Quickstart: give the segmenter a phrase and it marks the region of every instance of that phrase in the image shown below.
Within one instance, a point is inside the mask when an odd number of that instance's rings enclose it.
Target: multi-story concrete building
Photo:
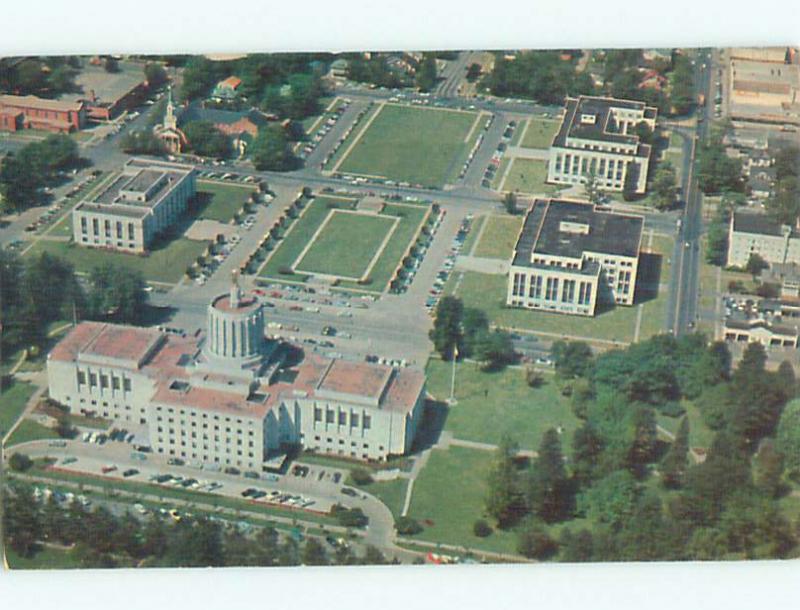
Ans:
[[[267,339],[264,334],[264,311],[256,296],[243,295],[235,283],[230,293],[218,297],[209,305],[207,331],[184,337],[143,328],[87,322],[77,325],[48,355],[49,396],[74,411],[86,412],[107,418],[146,437],[155,452],[196,463],[261,470],[274,455],[294,446],[354,459],[379,461],[410,450],[422,416],[425,397],[424,371],[325,358],[300,352],[299,348]]]
[[[621,305],[632,305],[634,301],[643,224],[642,216],[619,214],[600,210],[591,203],[551,199],[535,201],[526,217],[517,240],[510,269],[506,303],[510,306],[588,316],[594,316],[598,302],[611,302]]]
[[[124,167],[121,173],[90,199],[84,200],[75,207],[72,213],[74,242],[79,245],[108,248],[129,252],[142,253],[146,251],[155,236],[174,224],[186,210],[189,199],[195,195],[196,189],[195,171],[192,166],[180,164],[132,158]]]
[[[781,263],[800,263],[800,232],[794,227],[777,223],[763,213],[739,210],[732,215],[729,225],[727,265],[744,268],[754,253],[770,264]]]
[[[594,175],[601,189],[613,191],[623,191],[628,180],[630,190],[638,194],[645,193],[651,150],[650,146],[641,142],[635,131],[637,125],[644,123],[651,131],[655,128],[657,109],[642,102],[599,97],[582,96],[576,99],[568,99],[563,120],[550,148],[547,183],[572,185],[585,183],[590,175]]]

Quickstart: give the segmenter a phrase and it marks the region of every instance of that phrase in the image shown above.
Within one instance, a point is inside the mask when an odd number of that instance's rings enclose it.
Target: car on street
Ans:
[[[128,478],[136,475],[140,472],[136,469],[132,468],[128,469],[123,472],[123,477]]]
[[[344,487],[342,488],[341,489],[341,493],[348,496],[353,497],[357,497],[358,493],[353,489],[349,487]]]

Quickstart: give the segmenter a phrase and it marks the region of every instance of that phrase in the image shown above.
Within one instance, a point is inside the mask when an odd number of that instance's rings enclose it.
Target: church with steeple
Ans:
[[[178,126],[178,119],[171,85],[168,89],[166,110],[163,122],[155,126],[154,133],[164,145],[167,151],[173,154],[181,153],[185,149],[187,142],[186,136]]]

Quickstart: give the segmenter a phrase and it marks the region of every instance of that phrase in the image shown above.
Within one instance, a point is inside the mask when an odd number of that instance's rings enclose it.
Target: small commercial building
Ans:
[[[150,329],[90,322],[79,323],[49,352],[47,366],[50,397],[75,412],[86,412],[114,420],[115,424],[142,431],[154,452],[208,467],[234,466],[255,471],[267,470],[276,455],[298,447],[351,459],[381,461],[410,451],[422,418],[425,398],[425,377],[422,369],[393,367],[321,357],[264,337],[264,308],[256,295],[243,294],[234,282],[230,292],[217,297],[209,304],[206,331],[183,337]]]
[[[510,268],[506,302],[508,306],[519,307],[593,317],[599,302],[633,305],[637,278],[644,217],[613,213],[586,202],[550,199],[535,201],[528,213],[518,236]]]
[[[215,100],[220,101],[230,101],[239,97],[239,88],[242,82],[241,79],[235,76],[230,76],[215,85],[210,97]]]
[[[800,232],[794,227],[777,223],[764,213],[745,210],[736,210],[732,216],[729,225],[727,265],[737,267],[744,268],[754,253],[770,264],[783,263],[800,263]]]
[[[627,184],[632,193],[645,194],[651,153],[651,147],[641,142],[635,131],[637,125],[644,124],[652,131],[656,125],[657,109],[642,102],[600,97],[582,96],[576,99],[568,99],[561,125],[550,148],[547,183],[573,185],[586,183],[591,174],[595,176],[601,189],[613,191],[623,191]]]
[[[748,49],[731,49],[728,67],[729,108],[731,118],[736,120],[783,124],[800,125],[800,65],[790,62],[793,56],[792,49],[782,48]]]
[[[72,212],[74,243],[84,246],[108,248],[131,253],[144,253],[157,235],[175,223],[186,211],[188,202],[196,193],[196,173],[193,167],[188,165],[141,159],[132,159],[123,167],[122,171],[101,190],[92,197],[79,203]]]

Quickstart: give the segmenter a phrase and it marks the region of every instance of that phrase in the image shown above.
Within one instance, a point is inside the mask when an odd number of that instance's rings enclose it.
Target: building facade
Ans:
[[[783,263],[800,263],[800,232],[794,227],[787,225],[781,225],[762,213],[739,210],[732,215],[729,226],[727,265],[736,267],[745,268],[752,255],[758,255],[770,264]]]
[[[86,124],[87,114],[85,104],[81,101],[63,101],[46,99],[31,95],[26,96],[6,95],[0,95],[0,130],[13,132],[22,129],[36,129],[58,133],[70,133],[80,129]]]
[[[550,148],[547,183],[572,185],[585,183],[594,174],[601,189],[613,191],[624,191],[627,182],[631,191],[637,194],[645,194],[651,151],[651,147],[641,142],[635,131],[636,125],[645,124],[651,131],[655,128],[657,109],[640,102],[598,97],[582,96],[576,99],[568,99],[563,120]]]
[[[535,201],[528,213],[518,236],[510,268],[506,302],[508,306],[542,310],[576,315],[593,316],[599,302],[612,302],[619,305],[633,305],[636,285],[643,224],[643,217],[602,211],[591,203],[551,199]]]
[[[192,166],[180,164],[140,159],[132,159],[125,165],[120,174],[90,199],[84,200],[75,207],[72,213],[73,227],[73,238],[76,244],[92,247],[100,247],[135,253],[144,253],[157,235],[173,225],[185,212],[189,201],[196,193],[196,174]]]
[[[243,294],[235,283],[229,294],[219,296],[209,305],[206,331],[187,337],[142,328],[89,322],[79,324],[51,350],[47,364],[50,397],[72,410],[112,419],[118,425],[141,430],[155,453],[182,458],[195,465],[234,466],[258,471],[267,469],[270,458],[294,446],[353,459],[380,461],[410,451],[423,414],[425,395],[425,378],[422,369],[393,367],[325,358],[306,353],[297,361],[297,348],[264,337],[264,312],[258,297]]]

